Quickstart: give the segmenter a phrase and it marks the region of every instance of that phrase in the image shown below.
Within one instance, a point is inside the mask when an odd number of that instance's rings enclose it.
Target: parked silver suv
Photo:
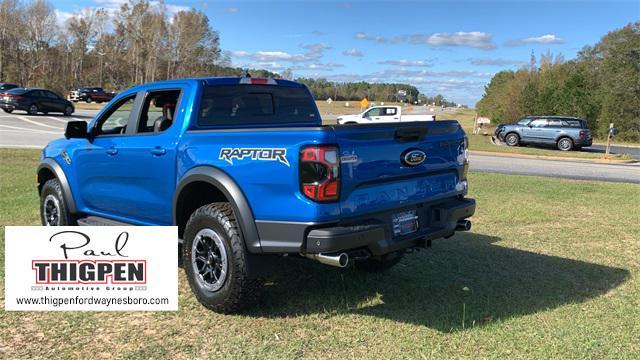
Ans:
[[[516,124],[509,124],[499,125],[495,132],[496,137],[510,146],[515,146],[528,144],[537,145],[552,145],[563,151],[578,150],[582,147],[587,147],[592,145],[592,135],[585,120],[576,117],[558,116],[528,116],[518,121]]]

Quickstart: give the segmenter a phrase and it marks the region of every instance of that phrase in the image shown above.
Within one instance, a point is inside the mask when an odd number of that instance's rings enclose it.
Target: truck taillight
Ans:
[[[314,145],[302,149],[300,153],[300,159],[299,166],[300,170],[299,174],[301,191],[303,195],[312,200],[320,202],[326,202],[337,201],[339,198],[340,182],[338,149],[336,146],[320,145]]]

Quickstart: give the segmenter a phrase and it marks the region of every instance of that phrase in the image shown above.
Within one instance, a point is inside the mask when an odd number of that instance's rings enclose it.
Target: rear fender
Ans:
[[[211,184],[223,193],[232,206],[235,215],[241,230],[247,250],[251,253],[260,253],[262,251],[253,213],[249,204],[243,192],[234,180],[225,172],[217,168],[210,166],[198,166],[188,171],[179,182],[173,198],[173,223],[177,225],[177,204],[180,193],[186,186],[194,182],[205,182]]]

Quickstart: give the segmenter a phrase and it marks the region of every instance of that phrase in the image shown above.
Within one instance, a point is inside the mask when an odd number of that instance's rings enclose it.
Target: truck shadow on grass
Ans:
[[[622,284],[630,275],[628,270],[508,248],[492,244],[501,238],[471,233],[462,233],[450,239],[434,242],[434,248],[407,255],[400,264],[383,274],[362,273],[352,268],[346,269],[332,268],[302,259],[283,259],[278,265],[278,270],[267,282],[261,304],[248,311],[247,315],[273,317],[285,317],[312,314],[361,314],[426,326],[445,332],[456,331],[558,307],[566,304],[579,303],[604,294]],[[466,310],[463,322],[463,303]]]

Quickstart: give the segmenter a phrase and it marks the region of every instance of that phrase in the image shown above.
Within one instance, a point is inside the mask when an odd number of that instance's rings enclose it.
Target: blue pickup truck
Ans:
[[[433,239],[452,236],[455,232],[469,230],[475,207],[474,199],[467,199],[467,137],[457,121],[359,125],[324,125],[308,87],[296,82],[245,76],[164,81],[134,87],[119,94],[88,124],[82,121],[68,122],[64,138],[50,142],[42,151],[42,161],[36,172],[43,225],[178,225],[186,276],[197,299],[208,308],[223,313],[238,311],[255,301],[260,277],[277,256],[296,255],[344,268],[350,261],[364,271],[382,271],[396,264],[408,249],[430,246]]]

